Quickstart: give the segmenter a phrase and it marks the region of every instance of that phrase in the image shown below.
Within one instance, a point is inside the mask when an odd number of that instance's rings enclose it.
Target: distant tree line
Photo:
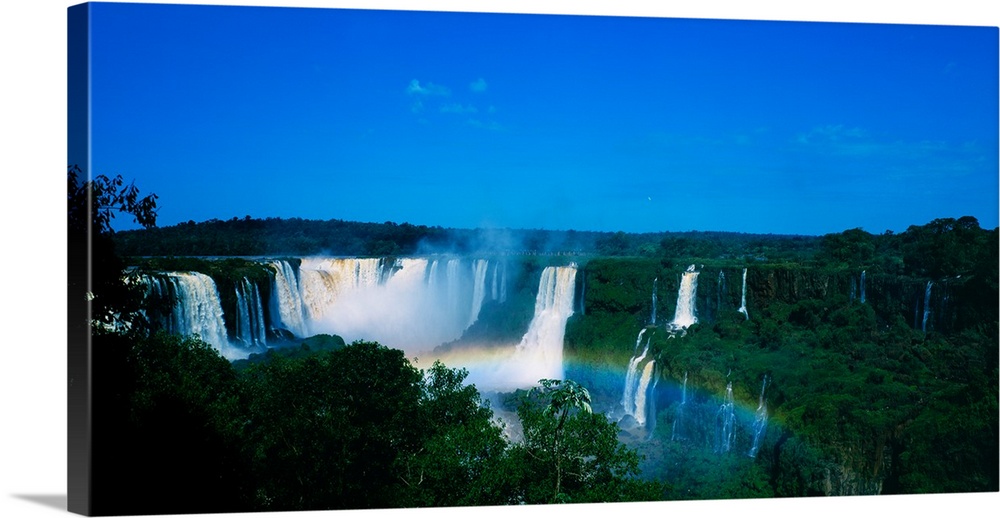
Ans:
[[[295,218],[272,218],[258,219],[247,216],[226,220],[190,221],[176,225],[118,232],[113,237],[123,256],[160,256],[175,255],[224,256],[311,255],[394,256],[433,252],[515,254],[562,254],[616,256],[727,258],[770,260],[788,260],[809,256],[819,248],[820,238],[816,236],[801,236],[700,231],[639,233],[528,229],[461,229],[390,222],[370,223],[332,219],[324,221]]]

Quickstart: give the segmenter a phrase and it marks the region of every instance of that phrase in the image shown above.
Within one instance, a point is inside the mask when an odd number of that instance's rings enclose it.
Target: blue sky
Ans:
[[[553,15],[452,13],[126,4],[92,4],[92,173],[121,174],[160,199],[159,225],[245,216],[404,222],[451,227],[510,227],[642,232],[695,230],[819,234],[860,227],[870,232],[897,231],[941,217],[976,216],[987,229],[998,225],[998,33],[995,27],[776,22]]]

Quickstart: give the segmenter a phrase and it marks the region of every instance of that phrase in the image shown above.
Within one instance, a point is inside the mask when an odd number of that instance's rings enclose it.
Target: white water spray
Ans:
[[[690,265],[682,275],[680,286],[678,290],[677,304],[673,321],[668,324],[668,330],[675,331],[685,329],[698,322],[696,314],[696,298],[698,274],[694,265]]]
[[[625,384],[621,403],[624,414],[630,415],[639,421],[641,412],[638,408],[640,406],[637,402],[641,381],[639,373],[639,366],[646,357],[649,349],[650,341],[648,338],[646,344],[640,353],[638,349],[644,335],[647,329],[643,328],[639,333],[636,341],[636,345],[633,356],[630,360],[626,373]]]
[[[759,399],[759,403],[755,414],[755,418],[752,427],[752,444],[747,455],[752,458],[755,457],[766,429],[768,419],[766,403],[764,397],[764,393],[767,382],[766,374],[763,379]]]
[[[235,334],[236,338],[244,348],[260,350],[266,348],[266,332],[261,298],[256,284],[250,282],[247,278],[243,278],[242,282],[235,287],[235,291],[237,299],[237,307],[236,330]]]
[[[728,382],[723,403],[721,404],[716,417],[716,453],[726,453],[731,449],[735,419],[735,407],[732,386],[732,382]]]
[[[471,327],[478,319],[483,302],[485,298],[485,281],[489,262],[483,259],[477,259],[473,265],[473,287],[472,304],[468,322],[466,328]]]
[[[184,336],[196,336],[214,347],[225,357],[230,358],[245,356],[245,353],[233,350],[229,343],[220,298],[214,280],[207,275],[196,272],[167,272],[156,278],[147,278],[147,283],[152,291],[159,295],[171,294],[177,299],[171,313],[162,324],[167,332]]]
[[[650,359],[644,366],[635,394],[635,406],[633,415],[639,426],[644,426],[646,423],[647,400],[649,384],[654,373],[655,360]]]
[[[654,278],[653,288],[652,295],[652,302],[651,319],[650,324],[654,326],[656,325],[657,303],[657,288],[658,278]]]
[[[498,358],[493,368],[475,372],[470,367],[470,377],[480,388],[497,389],[526,388],[536,386],[540,379],[563,379],[563,345],[567,320],[574,314],[573,308],[577,268],[575,264],[568,266],[546,267],[540,276],[533,317],[526,333],[507,358]]]
[[[680,404],[678,407],[676,416],[672,426],[671,437],[671,441],[679,440],[683,436],[683,431],[678,435],[678,423],[681,423],[681,428],[683,428],[684,411],[686,407],[686,399],[688,374],[685,370],[682,386],[682,395]]]
[[[271,304],[272,326],[286,330],[297,336],[303,337],[308,336],[303,311],[302,297],[299,291],[298,279],[292,266],[286,261],[274,261],[270,263],[275,269],[275,275],[272,288]]]
[[[742,274],[741,302],[740,307],[738,311],[743,314],[749,321],[749,317],[746,305],[746,292],[747,270],[748,269],[744,268]]]
[[[860,277],[860,301],[863,305],[866,301],[866,271],[863,270]]]
[[[931,314],[930,305],[930,300],[933,281],[928,281],[925,288],[925,293],[923,307],[923,316],[921,326],[922,332],[926,333],[927,329],[927,324]]]

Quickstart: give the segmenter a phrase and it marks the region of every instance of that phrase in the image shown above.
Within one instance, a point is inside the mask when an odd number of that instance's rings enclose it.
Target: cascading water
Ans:
[[[865,288],[866,280],[866,271],[863,270],[860,277],[860,301],[863,305],[866,301],[866,286]]]
[[[749,321],[749,317],[746,305],[746,292],[747,270],[748,269],[744,268],[742,274],[741,302],[740,307],[738,311],[743,314]]]
[[[728,382],[723,403],[721,404],[716,416],[716,445],[715,449],[716,453],[725,453],[731,450],[735,419],[735,407],[732,386],[732,382]]]
[[[671,434],[671,441],[679,440],[683,438],[684,415],[684,411],[686,407],[687,397],[687,389],[688,373],[685,371],[683,379],[681,401],[678,407],[674,422],[673,422]],[[678,424],[681,424],[681,432],[678,431]]]
[[[726,286],[726,280],[724,272],[720,270],[717,280],[716,308],[720,311],[723,307],[723,301],[726,297],[725,298]]]
[[[491,300],[496,301],[502,304],[506,302],[507,295],[506,290],[506,263],[502,261],[497,261],[493,267],[493,271],[491,289]]]
[[[658,278],[654,278],[652,296],[652,305],[650,325],[656,326],[657,302],[657,288]]]
[[[460,259],[449,259],[446,264],[446,298],[447,306],[451,314],[457,314],[461,305],[460,297],[462,290],[462,286],[459,279],[459,270],[461,263]]]
[[[374,258],[303,258],[299,268],[299,287],[304,313],[309,324],[324,319],[340,298],[353,292],[378,286],[383,278],[383,260]],[[305,329],[311,333],[313,329]]]
[[[575,290],[576,264],[568,266],[554,267],[545,267],[540,278],[533,317],[525,334],[511,356],[500,369],[497,384],[508,387],[530,387],[536,385],[539,379],[563,379],[563,344],[567,319],[572,316]]]
[[[759,403],[755,414],[755,418],[752,427],[752,443],[748,455],[751,458],[755,457],[766,429],[768,419],[766,403],[764,397],[764,393],[767,382],[767,378],[765,374],[762,383],[761,392],[759,398]]]
[[[147,285],[154,296],[172,295],[177,300],[171,312],[161,323],[168,332],[185,336],[197,336],[214,347],[225,357],[230,358],[246,355],[232,350],[229,343],[220,299],[216,285],[213,279],[207,275],[195,272],[167,272],[155,278],[146,277]]]
[[[249,349],[266,349],[266,332],[261,298],[257,286],[244,277],[242,281],[236,285],[235,290],[237,301],[237,314],[235,335],[242,347]]]
[[[477,321],[487,294],[487,274],[491,265],[485,258],[469,261],[454,257],[430,260],[426,258],[401,258],[390,264],[379,258],[328,258],[313,257],[301,259],[297,273],[286,261],[272,262],[277,272],[271,301],[274,326],[286,329],[298,338],[320,333],[337,334],[349,342],[357,340],[373,340],[388,346],[415,352],[427,351],[441,344],[458,339],[467,328]],[[506,297],[505,280],[498,280],[495,291],[502,298]]]
[[[646,423],[647,413],[647,398],[649,394],[649,385],[654,373],[655,360],[650,359],[644,366],[635,394],[634,411],[633,415],[638,425],[643,427]]]
[[[472,305],[468,322],[466,328],[470,327],[477,321],[485,296],[485,281],[489,262],[483,259],[477,259],[473,265],[473,286]]]
[[[651,342],[647,339],[645,347],[639,353],[639,347],[643,336],[647,329],[643,328],[638,335],[633,356],[630,361],[626,373],[625,384],[621,403],[624,414],[630,415],[639,421],[639,412],[637,409],[637,397],[640,382],[639,375],[639,366],[646,356]]]
[[[673,321],[668,324],[668,330],[673,331],[683,330],[698,322],[696,314],[696,298],[698,274],[694,265],[690,265],[686,271],[682,274],[680,286],[678,290],[677,304]]]
[[[922,332],[926,333],[927,329],[927,324],[931,314],[930,305],[931,292],[933,283],[932,281],[928,281],[925,288],[925,292],[923,306],[923,315],[922,319],[921,328]]]
[[[646,414],[645,419],[648,424],[648,429],[647,440],[652,438],[655,431],[656,426],[657,406],[656,408],[657,392],[657,387],[660,376],[655,369],[655,361],[651,359],[650,364],[654,366],[651,374],[653,379],[651,388],[650,386],[647,393]]]
[[[271,302],[272,327],[284,329],[296,336],[304,337],[309,335],[306,328],[302,297],[299,290],[298,279],[295,271],[288,261],[274,261],[270,263],[275,269],[275,276],[273,282]]]

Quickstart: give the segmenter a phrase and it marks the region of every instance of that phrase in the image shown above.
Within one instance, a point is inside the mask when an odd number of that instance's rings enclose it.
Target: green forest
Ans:
[[[998,300],[998,229],[982,229],[975,217],[941,218],[894,233],[871,234],[859,228],[822,236],[755,235],[719,232],[607,233],[574,231],[445,229],[408,224],[238,218],[155,227],[156,199],[115,178],[99,177],[84,183],[69,169],[70,251],[94,247],[90,286],[93,436],[93,514],[126,514],[411,507],[998,491]],[[222,287],[247,277],[265,281],[274,273],[247,257],[321,254],[393,257],[434,250],[516,257],[527,277],[565,255],[577,263],[579,307],[565,325],[565,380],[542,380],[531,390],[488,396],[466,382],[467,372],[438,362],[421,370],[392,345],[319,334],[231,363],[202,340],[158,331],[148,317],[155,312],[131,276],[141,271],[190,270],[211,274]],[[644,328],[661,396],[642,434],[607,418],[607,412],[621,397],[622,379]],[[673,314],[682,274],[689,265],[698,266],[698,322],[678,334],[661,329]],[[504,316],[484,305],[482,319],[463,338],[502,340],[523,333],[527,319]],[[719,451],[718,422],[727,387],[737,404],[734,439]],[[513,303],[530,313],[534,285],[524,280],[514,288]],[[753,413],[766,402],[766,431],[751,449]],[[132,217],[143,229],[114,233],[111,220]],[[71,271],[70,297],[81,292]],[[462,339],[443,348],[463,348]],[[746,313],[737,311],[745,294]],[[740,288],[744,273],[749,295]]]

